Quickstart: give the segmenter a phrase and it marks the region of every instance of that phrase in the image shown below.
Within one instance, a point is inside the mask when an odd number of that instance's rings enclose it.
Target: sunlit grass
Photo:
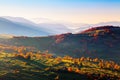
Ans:
[[[120,78],[120,70],[109,69],[105,68],[100,68],[99,64],[98,66],[99,60],[97,59],[90,60],[86,58],[80,58],[81,61],[76,63],[76,61],[79,59],[72,58],[68,56],[69,57],[58,58],[60,57],[52,57],[48,58],[49,54],[48,55],[39,57],[40,58],[35,57],[35,55],[43,55],[41,54],[29,54],[32,56],[31,58],[27,57],[24,58],[25,54],[20,57],[17,57],[16,54],[10,53],[6,53],[2,52],[4,53],[0,53],[0,79],[4,79],[9,80],[9,78],[15,80],[21,80],[19,79],[28,80],[55,80],[56,76],[57,76],[59,75],[59,79],[62,80],[69,77],[70,76],[74,75],[73,77],[77,76],[76,79],[78,76],[76,75],[78,75],[86,79],[85,75],[86,76],[90,76],[89,75],[93,77],[94,78],[95,76],[99,77],[100,75],[102,76],[101,79],[104,78],[105,75],[107,75],[107,77]],[[71,80],[72,80],[72,78],[68,79]],[[27,53],[26,55],[28,55]],[[79,79],[81,79],[80,77]]]

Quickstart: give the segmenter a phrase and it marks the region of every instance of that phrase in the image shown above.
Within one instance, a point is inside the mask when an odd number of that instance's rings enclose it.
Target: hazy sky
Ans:
[[[33,18],[48,18],[54,20],[58,20],[67,22],[80,23],[96,23],[100,22],[115,21],[120,21],[120,0],[0,0],[0,16],[14,16],[18,17]]]

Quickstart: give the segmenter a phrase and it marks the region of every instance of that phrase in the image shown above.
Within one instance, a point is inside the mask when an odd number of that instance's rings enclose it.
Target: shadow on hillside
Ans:
[[[0,80],[94,80],[89,78],[88,79],[87,75],[74,73],[70,72],[65,72],[65,71],[54,73],[56,74],[52,74],[46,75],[38,72],[24,71],[20,71],[20,73],[8,73],[2,76],[0,76]],[[59,75],[59,79],[55,79],[57,75]],[[106,78],[105,80],[107,80]]]
[[[118,80],[120,79],[116,76],[111,76],[113,77],[107,76],[107,74],[102,75],[102,76],[99,74],[94,74],[96,73],[91,74],[85,73],[80,73],[70,72],[66,70],[50,70],[56,73],[59,77],[59,79],[57,80]]]
[[[39,62],[33,60],[21,58],[16,58],[27,63],[27,65],[33,66],[39,69],[42,69],[48,67]]]
[[[39,72],[25,71],[21,71],[18,73],[8,73],[2,76],[0,76],[0,80],[54,80],[52,79],[48,76]]]
[[[117,76],[116,78],[116,76],[110,77],[106,75],[100,76],[100,74],[95,74],[81,73],[77,73],[68,71],[65,69],[58,69],[60,70],[52,69],[52,68],[49,70],[45,71],[44,69],[48,67],[44,65],[39,62],[32,60],[20,58],[16,58],[22,61],[26,62],[28,63],[25,65],[29,65],[33,67],[29,69],[28,68],[22,67],[19,65],[17,65],[9,67],[11,70],[18,70],[14,72],[15,71],[7,73],[1,76],[0,75],[0,80],[96,80],[94,79],[99,80],[119,80]],[[55,78],[57,77],[58,79]]]
[[[99,80],[120,80],[116,77],[111,78],[111,77],[105,75],[101,77],[99,76],[101,75],[95,74],[80,74],[72,72],[70,72],[63,70],[59,70],[55,71],[53,70],[45,72],[47,73],[37,72],[26,70],[22,70],[18,73],[8,73],[2,76],[0,76],[0,80],[96,80],[94,79]],[[54,79],[57,77],[58,75],[58,79]],[[51,72],[55,72],[53,73],[51,75]]]

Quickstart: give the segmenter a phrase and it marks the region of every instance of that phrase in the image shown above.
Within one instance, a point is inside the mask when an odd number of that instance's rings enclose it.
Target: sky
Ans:
[[[8,16],[19,17],[23,17],[28,19],[39,18],[47,18],[53,20],[66,22],[77,23],[88,23],[90,24],[102,22],[115,21],[120,21],[120,0],[0,0],[0,16]]]

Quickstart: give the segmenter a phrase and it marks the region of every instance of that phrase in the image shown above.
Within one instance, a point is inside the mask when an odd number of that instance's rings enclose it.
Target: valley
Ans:
[[[120,53],[119,55],[120,49],[120,42],[119,44],[120,38],[119,36],[120,32],[120,27],[114,26],[103,26],[99,27],[91,28],[80,33],[73,34],[71,33],[60,34],[58,35],[35,37],[20,36],[4,35],[0,35],[0,71],[0,79],[3,80],[55,80],[63,80],[67,79],[72,80],[95,80],[93,79],[100,80],[119,80],[120,78],[120,62],[119,64],[120,58]]]
[[[1,45],[0,48],[0,56],[0,77],[1,80],[39,80],[63,80],[67,79],[72,80],[91,80],[95,79],[100,80],[109,80],[107,79],[114,80],[119,80],[120,78],[120,65],[119,65],[113,61],[108,61],[101,59],[97,58],[83,57],[75,58],[68,56],[61,57],[59,56],[54,56],[50,53],[47,52],[49,51],[42,52],[40,51],[36,52],[32,52],[32,49],[34,48],[28,47],[22,47],[24,46],[19,47],[13,46],[9,46]],[[11,52],[4,52],[8,50],[14,50]]]

